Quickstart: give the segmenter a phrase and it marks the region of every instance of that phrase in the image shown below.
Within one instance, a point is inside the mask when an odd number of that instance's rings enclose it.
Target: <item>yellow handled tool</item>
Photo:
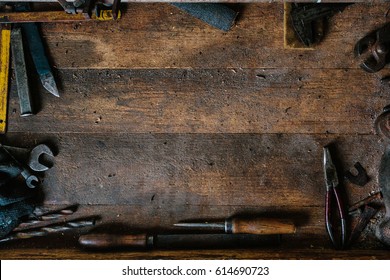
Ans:
[[[4,134],[6,132],[6,128],[7,122],[6,123],[7,113],[8,92],[9,74],[9,70],[10,48],[10,44],[11,32],[10,25],[3,25],[1,29],[0,53],[0,134]]]

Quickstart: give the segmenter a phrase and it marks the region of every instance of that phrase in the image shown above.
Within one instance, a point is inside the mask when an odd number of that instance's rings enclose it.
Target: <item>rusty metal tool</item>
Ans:
[[[31,149],[26,148],[16,147],[12,146],[2,145],[6,150],[14,156],[14,158],[21,162],[25,162],[31,170],[38,172],[46,171],[51,168],[54,155],[52,150],[45,144],[40,144]],[[1,161],[1,156],[0,159]]]
[[[337,171],[331,156],[330,152],[329,147],[324,147],[323,152],[324,153],[323,160],[326,190],[325,207],[325,223],[327,232],[330,239],[332,243],[336,249],[341,249],[345,247],[346,243],[346,237],[347,233],[346,224],[346,216],[344,207],[339,189],[339,183]],[[333,199],[336,203],[336,207],[338,215],[340,230],[340,240],[337,240],[335,234],[333,226],[334,226],[334,219],[332,219],[333,213]]]
[[[30,238],[46,236],[50,234],[61,233],[61,234],[67,231],[84,228],[87,227],[91,227],[95,225],[96,219],[88,219],[86,220],[72,221],[61,224],[47,226],[32,230],[24,231],[18,231],[11,234],[1,239],[0,238],[0,243],[7,242],[14,240],[26,239]]]
[[[29,116],[33,114],[32,103],[32,99],[29,87],[24,51],[24,45],[22,37],[22,31],[20,27],[13,27],[11,34],[11,46],[13,62],[18,95],[19,99],[20,111],[20,116]]]
[[[38,145],[32,149],[29,153],[28,157],[27,164],[23,161],[18,161],[12,153],[13,149],[25,151],[26,149],[6,146],[0,144],[0,172],[3,175],[7,175],[5,179],[2,178],[5,184],[7,181],[20,175],[25,179],[26,185],[30,188],[35,188],[40,181],[37,176],[31,173],[31,170],[38,172],[42,172],[48,170],[51,166],[48,161],[48,159],[54,156],[52,152],[48,146],[44,144]],[[43,161],[44,156],[46,161]]]
[[[375,233],[377,238],[382,242],[388,246],[390,246],[390,145],[388,145],[381,159],[378,176],[379,186],[381,190],[382,195],[386,213],[382,220],[378,225]]]
[[[318,3],[314,4],[302,3],[292,3],[289,19],[294,30],[296,35],[305,46],[310,46],[314,44],[319,42],[322,38],[324,34],[324,20],[339,12],[343,11],[347,5],[351,5],[346,3],[339,4],[333,3]]]
[[[78,205],[69,205],[71,206],[66,206],[62,208],[54,210],[42,210],[40,206],[35,207],[34,211],[27,217],[27,219],[22,221],[18,226],[13,229],[13,232],[25,231],[42,227],[47,226],[54,223],[64,222],[68,222],[68,221],[77,210]]]
[[[114,20],[118,20],[116,19],[120,18],[120,8],[121,0],[115,0],[113,1],[112,10],[112,16]]]
[[[376,133],[380,135],[383,138],[390,140],[390,105],[384,107],[383,111],[376,119],[374,124]]]
[[[381,190],[376,190],[372,192],[368,195],[368,196],[357,202],[351,205],[348,209],[348,214],[351,215],[357,211],[360,211],[361,208],[366,206],[379,200],[382,198]]]
[[[40,78],[42,84],[45,89],[54,96],[59,97],[57,86],[48,61],[40,34],[37,25],[34,23],[25,23],[20,25],[21,28],[26,41],[26,44],[29,51],[37,72]],[[30,11],[29,3],[16,3],[15,6],[15,11]]]
[[[0,54],[0,134],[4,134],[6,132],[7,118],[7,107],[8,99],[9,71],[10,49],[11,34],[10,25],[2,25],[1,28]]]
[[[51,166],[49,166],[46,162],[42,162],[42,158],[45,156],[46,158],[50,158],[54,157],[54,155],[52,151],[48,146],[44,144],[41,144],[36,146],[31,150],[27,165],[34,171],[41,172],[48,170]]]
[[[30,188],[35,188],[39,182],[39,181],[38,177],[31,173],[31,171],[24,164],[17,161],[11,153],[0,144],[0,151],[1,157],[6,159],[7,164],[0,165],[0,171],[11,174],[11,177],[20,175],[25,179],[26,185]]]
[[[355,56],[359,58],[363,57],[364,61],[360,64],[361,68],[368,72],[372,73],[376,72],[380,70],[387,64],[389,59],[390,37],[390,22],[380,28],[370,33],[358,41],[355,46],[354,50]]]
[[[375,215],[378,211],[378,209],[369,205],[366,205],[362,207],[361,213],[355,226],[352,230],[348,243],[349,246],[355,242],[359,237],[370,221]]]
[[[189,249],[194,248],[198,249],[229,248],[239,248],[270,247],[274,247],[280,244],[280,235],[273,235],[233,234],[148,234],[144,233],[134,234],[118,234],[96,233],[89,233],[91,234],[82,235],[79,239],[79,244],[86,249],[102,250],[113,249],[122,249],[126,248],[131,249],[151,249],[155,248],[166,249]]]
[[[354,165],[354,166],[358,173],[356,174],[358,175],[354,175],[349,171],[345,172],[345,178],[355,185],[362,186],[366,185],[369,182],[369,178],[367,173],[363,166],[359,163],[361,162],[356,162]]]
[[[290,234],[295,233],[296,229],[294,224],[290,221],[280,219],[260,217],[258,218],[240,218],[229,218],[224,221],[210,222],[187,222],[177,223],[173,226],[192,229],[211,230],[222,231],[226,233],[239,234],[263,234],[267,235],[274,234]]]
[[[227,6],[223,4],[219,3],[172,3],[170,4],[186,12],[192,16],[199,19],[208,24],[223,31],[229,31],[234,24],[238,13]]]
[[[121,13],[119,9],[114,11],[103,2],[102,4],[98,3],[95,6],[95,1],[89,0],[77,0],[73,2],[69,2],[64,0],[52,1],[53,2],[59,2],[64,10],[65,11],[26,11],[4,12],[0,12],[0,23],[26,23],[49,22],[76,22],[96,20],[101,21],[114,20],[113,12],[116,12],[117,19],[121,18]]]
[[[46,236],[50,234],[62,234],[67,231],[70,231],[74,229],[80,229],[94,226],[99,217],[95,216],[83,217],[74,218],[74,214],[77,210],[78,205],[70,205],[62,206],[56,209],[51,208],[47,208],[47,206],[34,206],[30,204],[26,205],[34,208],[28,212],[23,212],[15,219],[13,228],[8,228],[8,232],[0,231],[0,233],[7,233],[0,236],[0,243],[15,240]],[[8,214],[4,209],[0,209],[0,219],[3,214]],[[0,230],[2,225],[0,222]],[[24,214],[24,216],[20,216]]]

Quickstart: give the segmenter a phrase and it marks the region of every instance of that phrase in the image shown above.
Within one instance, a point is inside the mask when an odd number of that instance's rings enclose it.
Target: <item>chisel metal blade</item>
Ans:
[[[45,54],[44,48],[36,23],[25,23],[21,25],[24,31],[23,33],[27,41],[29,50],[36,69],[40,78],[42,84],[46,90],[50,92],[53,96],[59,97],[59,93],[55,82],[54,77],[51,71],[48,60]]]
[[[33,114],[31,94],[29,88],[27,72],[25,59],[24,54],[24,49],[23,44],[22,33],[21,28],[17,26],[12,29],[11,36],[11,46],[14,68],[15,76],[17,87],[18,97],[19,95],[20,115],[23,116],[29,116]]]
[[[217,3],[172,3],[170,4],[186,12],[194,17],[199,19],[208,24],[225,32],[229,31],[234,24],[238,13],[227,6],[223,4]]]
[[[60,97],[55,81],[53,74],[51,72],[44,74],[40,74],[40,79],[43,86],[43,87],[53,95],[57,97]]]
[[[23,31],[23,35],[25,36],[30,53],[36,69],[39,76],[42,84],[44,88],[54,96],[59,97],[59,94],[55,80],[53,75],[47,58],[42,40],[39,32],[38,27],[35,23],[22,23],[21,27]],[[14,8],[18,11],[22,12],[30,10],[27,3],[20,3]]]

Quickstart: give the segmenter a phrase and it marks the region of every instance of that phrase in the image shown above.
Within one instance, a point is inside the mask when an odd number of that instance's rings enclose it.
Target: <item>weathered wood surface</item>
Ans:
[[[40,114],[31,118],[20,119],[15,90],[10,103],[13,112],[9,118],[9,132],[34,132],[39,125],[41,132],[57,132],[198,133],[306,133],[371,134],[373,130],[373,121],[387,103],[389,87],[380,83],[380,78],[388,74],[388,68],[377,74],[367,74],[358,67],[352,51],[355,42],[367,32],[383,24],[386,5],[355,4],[334,17],[327,38],[313,51],[283,50],[283,6],[278,4],[262,4],[243,6],[237,26],[227,33],[220,32],[186,15],[179,10],[166,4],[129,4],[123,19],[117,22],[82,24],[48,24],[43,26],[44,34],[61,82],[62,96],[60,100],[43,93],[38,93],[42,106]],[[48,125],[40,126],[44,122]]]
[[[311,260],[349,260],[353,259],[368,260],[388,260],[388,250],[377,250],[374,254],[368,250],[336,251],[336,250],[320,248],[313,248],[309,250],[305,249],[284,249],[232,250],[193,250],[163,251],[159,250],[155,251],[117,252],[85,252],[72,248],[69,249],[40,249],[39,259],[64,259],[85,260],[98,259],[105,260],[109,259],[120,260],[134,259],[139,260],[155,259],[162,260],[180,259],[184,260],[201,259],[263,259],[278,260],[283,259],[298,260],[302,260],[306,259]],[[37,259],[36,249],[17,249],[9,252],[7,256],[11,259]]]
[[[166,4],[130,4],[120,22],[81,24],[46,24],[41,26],[60,82],[61,99],[52,97],[36,84],[39,113],[31,118],[20,118],[14,82],[10,95],[8,132],[2,143],[25,146],[48,142],[58,150],[54,167],[44,175],[45,204],[80,203],[79,216],[95,214],[101,216],[100,226],[119,222],[131,228],[171,229],[171,224],[183,219],[224,217],[243,212],[291,217],[298,225],[297,234],[288,238],[279,251],[239,251],[190,252],[184,256],[179,252],[124,253],[118,254],[89,254],[73,249],[74,243],[61,243],[61,239],[49,244],[38,240],[22,245],[12,244],[1,247],[1,258],[211,258],[387,258],[379,243],[367,242],[363,251],[337,252],[331,249],[324,230],[324,187],[322,165],[322,146],[334,142],[341,171],[349,169],[359,160],[372,178],[368,186],[361,189],[345,183],[346,200],[351,204],[363,198],[377,188],[377,168],[385,144],[373,131],[373,121],[388,102],[389,87],[379,82],[389,72],[388,68],[376,74],[368,74],[359,68],[352,54],[353,44],[366,33],[384,23],[387,5],[355,4],[332,19],[328,36],[314,51],[283,50],[283,4],[256,4],[240,5],[241,17],[231,32],[223,33],[209,27]],[[31,246],[39,248],[69,246],[69,250],[57,249],[36,255]]]
[[[232,68],[276,68],[343,69],[358,68],[353,53],[354,44],[368,32],[386,23],[387,4],[358,4],[347,7],[344,12],[334,16],[329,27],[329,31],[323,43],[317,47],[315,51],[293,51],[284,49],[283,38],[283,4],[253,4],[232,6],[241,12],[236,24],[229,32],[222,32],[190,16],[179,9],[168,4],[129,4],[121,20],[117,22],[100,22],[76,24],[49,24],[43,29],[47,44],[53,57],[53,63],[60,69],[70,68],[75,69],[85,68],[90,69],[142,68],[153,69],[170,68],[209,69]]]
[[[326,133],[349,134],[372,134],[374,120],[387,103],[389,88],[381,84],[377,76],[365,74],[361,69],[343,70],[337,69],[315,70],[279,69],[176,69],[136,70],[60,70],[59,77],[62,82],[61,100],[44,93],[40,93],[42,109],[37,116],[20,119],[17,95],[13,92],[9,107],[13,113],[9,114],[8,132],[35,132],[38,128],[43,133],[228,133],[294,133],[317,134]]]

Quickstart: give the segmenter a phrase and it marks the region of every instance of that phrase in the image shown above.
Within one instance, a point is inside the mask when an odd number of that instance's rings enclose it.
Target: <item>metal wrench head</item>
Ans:
[[[34,171],[40,172],[48,170],[51,167],[40,162],[42,155],[46,155],[50,157],[54,157],[53,153],[50,148],[46,145],[44,144],[40,144],[31,150],[28,162],[28,166]]]
[[[37,187],[40,181],[39,180],[35,175],[30,175],[25,178],[26,185],[30,188],[32,188],[32,189]]]

